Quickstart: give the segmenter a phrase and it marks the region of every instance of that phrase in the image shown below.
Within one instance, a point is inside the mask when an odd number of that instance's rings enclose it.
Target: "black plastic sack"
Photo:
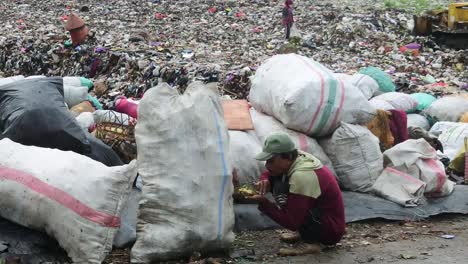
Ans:
[[[119,166],[124,164],[115,152],[111,148],[82,129],[76,121],[68,109],[64,101],[63,92],[63,79],[60,77],[50,77],[24,80],[1,86],[0,87],[0,139],[7,138],[24,145],[30,145],[49,148],[55,148],[66,151],[72,151],[87,156],[108,166]]]
[[[41,78],[23,80],[6,85],[0,86],[0,138],[9,138],[14,141],[26,145],[31,145],[49,148],[55,148],[67,151],[68,150],[82,154],[91,152],[91,146],[84,132],[70,114],[64,102],[63,91],[63,79],[59,77]]]
[[[122,161],[113,149],[104,143],[100,140],[91,135],[92,134],[87,133],[87,139],[90,141],[91,151],[88,153],[83,154],[91,158],[104,164],[109,167],[116,166],[121,166],[125,164]]]

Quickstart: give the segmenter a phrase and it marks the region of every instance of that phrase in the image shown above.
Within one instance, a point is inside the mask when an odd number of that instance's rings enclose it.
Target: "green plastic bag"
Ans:
[[[88,94],[87,96],[87,100],[91,102],[96,109],[101,110],[103,109],[103,106],[102,105],[97,98],[92,96]]]
[[[80,82],[82,86],[88,87],[88,89],[92,88],[93,86],[93,81],[92,81],[89,79],[82,77],[80,77]]]
[[[396,88],[394,83],[390,76],[385,72],[378,68],[374,67],[366,67],[368,68],[361,69],[359,73],[367,75],[374,79],[378,84],[379,86],[379,90],[384,93],[389,92],[395,92]]]
[[[429,107],[436,99],[435,97],[429,94],[425,93],[416,93],[409,95],[412,97],[418,102],[418,105],[416,109],[418,111],[422,111]]]

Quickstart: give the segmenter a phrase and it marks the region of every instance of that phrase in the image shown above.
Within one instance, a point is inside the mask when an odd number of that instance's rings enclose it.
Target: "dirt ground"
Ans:
[[[279,241],[280,234],[284,230],[275,230],[256,232],[245,232],[237,234],[231,258],[209,258],[198,260],[191,263],[269,263],[273,264],[288,263],[337,263],[341,264],[352,263],[395,263],[414,264],[418,263],[437,264],[445,263],[456,264],[468,264],[468,216],[456,215],[445,215],[418,222],[401,222],[377,220],[348,224],[347,233],[340,244],[332,248],[324,248],[322,253],[314,255],[279,258],[276,253],[280,248],[290,246]],[[129,263],[128,250],[115,250],[105,263],[114,264]],[[172,263],[189,263],[188,259]],[[443,238],[444,235],[454,235],[451,239]]]

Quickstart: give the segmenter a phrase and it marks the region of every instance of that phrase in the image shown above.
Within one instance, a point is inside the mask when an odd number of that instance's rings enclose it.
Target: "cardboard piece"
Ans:
[[[224,112],[224,118],[226,122],[227,126],[229,130],[254,130],[254,128],[249,109],[250,108],[249,103],[245,100],[222,100],[222,104]]]

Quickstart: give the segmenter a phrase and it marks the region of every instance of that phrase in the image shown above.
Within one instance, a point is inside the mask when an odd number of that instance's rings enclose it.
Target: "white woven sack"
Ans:
[[[258,180],[260,175],[265,169],[264,162],[256,161],[255,156],[262,151],[262,146],[254,131],[229,131],[230,142],[229,155],[233,169],[236,169],[239,181],[241,185],[246,184],[253,184]]]
[[[74,263],[101,263],[112,248],[113,240],[120,224],[120,215],[122,207],[126,202],[136,176],[136,163],[118,167],[109,167],[75,152],[21,145],[8,139],[2,139],[0,143],[0,208],[0,216],[23,226],[44,232],[56,239]]]
[[[422,128],[427,131],[428,130],[430,129],[430,124],[426,117],[423,116],[419,114],[408,114],[407,117],[407,127],[418,127]]]
[[[451,194],[454,188],[454,183],[450,181],[446,175],[444,166],[437,158],[436,150],[424,139],[411,139],[397,145],[390,149],[384,152],[384,159],[387,166],[395,167],[400,171],[409,175],[426,183],[425,190],[425,194],[431,196],[445,196]]]
[[[190,85],[182,96],[176,90],[164,83],[149,90],[141,101],[139,111],[139,119],[136,128],[136,140],[138,147],[139,170],[143,183],[137,227],[137,240],[132,249],[131,256],[132,263],[148,263],[190,256],[195,251],[202,252],[219,250],[229,248],[234,239],[233,229],[234,225],[232,170],[228,156],[229,141],[228,132],[224,121],[222,108],[217,91],[209,88],[198,81]]]
[[[330,138],[319,140],[320,144],[331,160],[341,187],[347,190],[361,192],[366,192],[370,191],[374,183],[380,175],[383,169],[383,156],[380,150],[379,141],[366,127],[344,123],[341,123],[341,125],[333,134]]]
[[[375,110],[357,88],[352,85],[346,84],[341,80],[336,78],[330,70],[312,59],[294,54],[273,56],[261,65],[252,79],[252,85],[249,97],[250,101],[254,108],[279,120],[286,127],[310,136],[325,136],[331,134],[339,125],[340,121],[358,124],[367,124],[375,114]]]
[[[468,123],[455,123],[455,125],[443,131],[438,137],[439,140],[442,144],[444,150],[444,154],[451,159],[451,160],[455,158],[457,154],[464,145],[464,141],[465,137],[468,137]]]
[[[424,112],[425,113],[438,121],[445,121],[458,122],[462,115],[466,112],[468,112],[468,101],[465,97],[461,96],[448,96],[438,99],[431,104]]]
[[[315,139],[301,133],[287,129],[278,121],[272,117],[263,114],[251,108],[250,112],[255,129],[255,133],[256,133],[262,145],[266,138],[273,133],[278,132],[282,132],[288,134],[295,144],[299,150],[309,153],[313,155],[317,158],[333,172],[334,172],[332,163],[322,148]]]
[[[362,74],[358,74],[350,75],[339,73],[340,74],[335,74],[336,77],[342,80],[347,84],[353,85],[359,89],[366,99],[370,99],[379,89],[379,85],[378,84],[374,79],[367,75]]]
[[[394,109],[402,110],[406,112],[412,111],[417,108],[418,103],[414,98],[409,95],[404,93],[394,92],[388,92],[375,97],[370,100],[370,102],[374,107],[377,106],[373,103],[374,101],[381,102],[379,101],[384,101],[390,104],[393,108]],[[389,109],[382,109],[385,110],[391,110]],[[381,109],[383,108],[378,108]]]

